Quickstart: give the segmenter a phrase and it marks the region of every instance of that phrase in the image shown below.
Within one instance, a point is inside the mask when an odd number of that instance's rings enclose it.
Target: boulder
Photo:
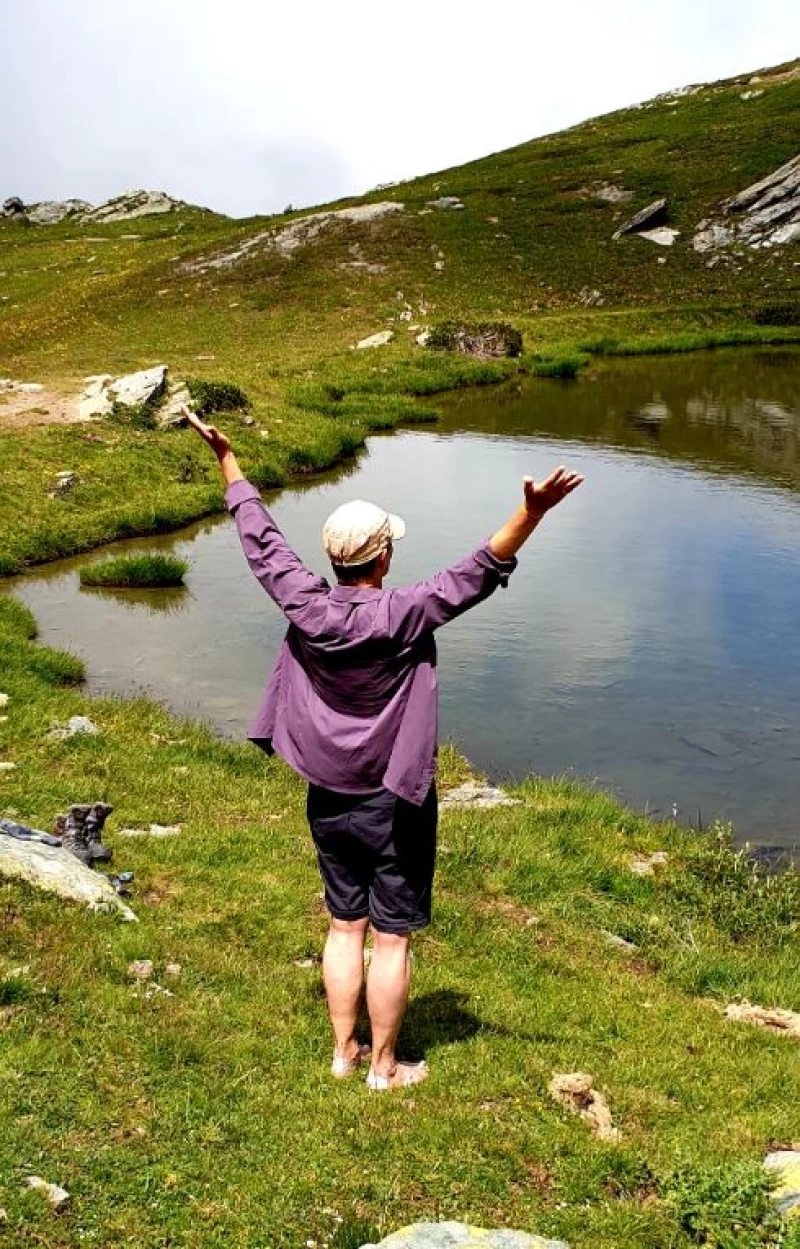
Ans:
[[[28,221],[34,224],[43,225],[57,224],[67,218],[91,209],[91,204],[78,198],[61,201],[44,201],[26,206],[25,215]]]
[[[168,384],[166,399],[164,405],[157,414],[157,422],[159,427],[166,428],[185,424],[186,420],[184,409],[188,407],[193,410],[193,401],[185,382],[173,381]]]
[[[8,198],[4,201],[0,210],[0,214],[8,217],[17,216],[23,213],[25,207],[23,202],[19,197],[13,196]]]
[[[465,204],[456,196],[444,196],[435,200],[427,201],[427,207],[435,209],[448,209],[452,210],[457,209],[463,209]]]
[[[186,206],[183,202],[172,198],[163,192],[138,189],[129,191],[121,195],[110,199],[94,207],[87,206],[87,210],[81,213],[79,220],[81,224],[100,224],[137,218],[142,216],[167,213]]]
[[[581,1072],[554,1074],[548,1086],[548,1091],[554,1099],[587,1122],[599,1140],[614,1141],[619,1139],[619,1131],[613,1124],[610,1109],[604,1095],[593,1087],[591,1075]]]
[[[69,1192],[60,1186],[46,1181],[38,1176],[28,1176],[25,1181],[26,1187],[42,1194],[55,1212],[59,1212],[64,1209],[69,1202],[70,1198]]]
[[[86,385],[78,401],[78,420],[86,420],[109,415],[116,404],[129,407],[140,406],[158,398],[165,392],[168,369],[164,364],[117,378],[109,374],[88,376],[85,380]]]
[[[23,841],[0,835],[0,877],[20,880],[63,898],[83,903],[93,911],[113,913],[128,921],[136,921],[136,915],[119,897],[105,876],[85,866],[67,850],[33,841]]]
[[[434,1223],[419,1223],[407,1226],[389,1235],[376,1244],[364,1245],[361,1249],[570,1249],[566,1241],[549,1239],[529,1232],[507,1229],[489,1229],[479,1228],[455,1221]]]
[[[637,232],[637,237],[645,239],[661,246],[672,246],[680,232],[673,228],[661,226],[654,229],[642,230]]]
[[[641,210],[615,231],[611,238],[616,240],[628,233],[635,233],[646,228],[662,224],[666,216],[667,202],[666,198],[659,198]]]
[[[767,1155],[764,1161],[764,1167],[774,1175],[775,1183],[772,1194],[772,1199],[782,1217],[794,1220],[800,1220],[800,1148],[775,1151]]]
[[[392,341],[394,337],[394,330],[386,330],[374,334],[360,341],[355,344],[355,349],[374,348],[386,345]]]
[[[719,218],[699,222],[693,240],[693,248],[699,252],[722,248],[737,242],[753,248],[784,246],[800,240],[800,154],[762,179],[722,202],[719,207]]]

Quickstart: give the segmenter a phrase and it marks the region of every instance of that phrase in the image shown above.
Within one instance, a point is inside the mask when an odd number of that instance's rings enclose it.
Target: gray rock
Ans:
[[[34,224],[43,225],[57,224],[67,218],[91,209],[91,203],[78,199],[70,199],[63,201],[45,201],[29,205],[25,208],[25,215],[28,221]]]
[[[582,305],[588,307],[600,306],[605,302],[600,290],[583,287],[579,294],[579,300]]]
[[[628,233],[634,233],[649,227],[654,227],[662,223],[666,214],[667,198],[660,198],[648,205],[637,213],[613,233],[612,238],[616,240]]]
[[[71,470],[63,470],[56,474],[56,479],[53,493],[60,494],[67,494],[77,482],[78,478],[77,473]]]
[[[23,213],[25,207],[23,202],[20,197],[13,196],[8,198],[4,201],[0,210],[0,214],[8,217],[17,216]]]
[[[63,898],[80,902],[88,906],[90,910],[113,913],[128,921],[136,921],[136,915],[118,896],[105,876],[86,867],[66,850],[41,844],[37,842],[21,841],[8,837],[0,837],[0,877],[19,880]]]
[[[508,1229],[481,1229],[459,1222],[450,1221],[438,1223],[418,1223],[404,1227],[384,1238],[376,1245],[364,1245],[361,1249],[570,1249],[565,1241],[548,1239],[528,1232]]]
[[[10,697],[6,692],[0,692],[0,708],[4,708],[8,705]]]
[[[796,1219],[800,1214],[800,1148],[775,1151],[767,1155],[763,1164],[766,1169],[774,1174],[775,1182],[772,1198],[781,1216]]]
[[[427,207],[435,209],[455,210],[464,208],[463,202],[456,196],[444,196],[434,200],[427,201]]]
[[[374,334],[360,341],[355,344],[355,349],[374,348],[386,345],[392,341],[395,335],[393,330],[386,330]]]
[[[36,1176],[27,1176],[25,1182],[26,1186],[30,1189],[41,1192],[53,1210],[57,1212],[62,1210],[68,1203],[71,1195],[63,1188],[57,1185],[49,1183],[40,1177]]]
[[[163,394],[166,388],[167,366],[161,365],[149,369],[140,371],[118,378],[112,382],[109,388],[113,401],[126,406],[139,406],[147,403]]]
[[[602,201],[613,204],[621,203],[629,201],[633,196],[633,192],[613,184],[603,182],[586,189],[589,192]]]
[[[186,206],[182,201],[176,200],[161,191],[140,190],[129,191],[93,207],[89,206],[79,217],[80,224],[99,224],[131,219],[144,216],[167,213]]]
[[[720,217],[714,220],[704,220],[698,223],[693,240],[694,249],[699,252],[721,248],[737,242],[753,248],[784,246],[800,240],[800,154],[770,174],[720,203]]]
[[[602,930],[602,935],[607,944],[620,949],[626,952],[633,952],[638,949],[637,945],[614,933],[607,930]]]
[[[157,424],[162,428],[179,426],[185,424],[186,420],[184,413],[185,408],[193,409],[193,402],[185,382],[172,381],[168,385],[165,403],[157,415]]]
[[[469,781],[444,793],[439,800],[439,809],[456,808],[470,808],[487,809],[503,806],[521,805],[519,800],[512,797],[502,789],[474,781]]]
[[[100,731],[88,717],[78,715],[71,717],[68,721],[55,723],[51,729],[49,736],[55,740],[63,740],[78,735],[97,735]]]
[[[151,823],[148,828],[144,829],[140,828],[124,828],[119,830],[119,836],[135,838],[140,837],[153,837],[157,838],[175,836],[179,835],[182,830],[182,825],[162,825],[155,823]]]
[[[649,230],[641,230],[637,232],[637,236],[662,246],[672,246],[680,232],[672,228],[664,226]]]

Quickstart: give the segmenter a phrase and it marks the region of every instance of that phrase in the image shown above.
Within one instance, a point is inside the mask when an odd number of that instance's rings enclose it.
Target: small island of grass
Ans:
[[[110,558],[95,562],[80,570],[79,576],[81,586],[115,588],[154,588],[182,586],[189,566],[187,561],[171,555],[144,554]]]

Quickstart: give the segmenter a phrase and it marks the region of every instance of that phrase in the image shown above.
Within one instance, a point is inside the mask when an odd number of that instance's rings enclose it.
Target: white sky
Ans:
[[[708,81],[791,59],[800,52],[800,4],[795,0],[674,0],[658,9],[642,0],[568,0],[553,4],[524,0],[235,0],[0,0],[0,201],[13,193],[26,200],[78,197],[97,202],[132,187],[153,188],[236,215],[278,211],[288,203],[306,206],[473,159],[690,82]]]

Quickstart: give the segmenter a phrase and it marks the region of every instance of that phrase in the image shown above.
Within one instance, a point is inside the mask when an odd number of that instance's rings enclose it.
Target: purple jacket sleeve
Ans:
[[[387,595],[389,616],[388,625],[390,636],[409,645],[425,632],[439,627],[486,599],[501,585],[506,586],[509,576],[517,566],[516,558],[507,561],[498,559],[492,552],[487,542],[473,553],[447,569],[426,580],[409,587],[393,590]]]
[[[296,623],[328,588],[327,583],[308,569],[289,545],[260,498],[258,490],[249,482],[242,479],[226,487],[225,500],[228,510],[233,514],[244,553],[252,572],[283,613]]]

